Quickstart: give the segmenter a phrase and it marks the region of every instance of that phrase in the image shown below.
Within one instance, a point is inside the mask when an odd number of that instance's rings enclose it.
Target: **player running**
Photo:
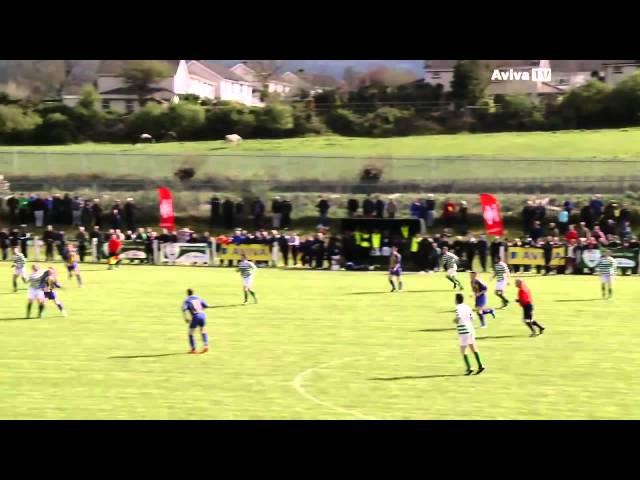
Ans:
[[[189,353],[193,354],[197,353],[196,348],[196,344],[194,336],[197,328],[199,328],[204,346],[202,351],[199,353],[204,353],[208,352],[208,335],[206,329],[206,314],[204,313],[204,309],[210,306],[202,299],[194,294],[193,289],[189,288],[187,291],[187,297],[183,303],[182,309],[185,322],[189,324],[188,336],[189,342],[191,348]]]
[[[612,298],[612,287],[614,278],[617,272],[617,262],[611,255],[610,251],[606,251],[598,263],[596,268],[600,276],[602,299]],[[607,295],[607,289],[608,291],[608,298]]]
[[[34,264],[32,267],[32,272],[29,277],[28,281],[29,283],[29,288],[27,310],[26,318],[30,318],[32,305],[35,300],[38,304],[38,318],[41,318],[44,308],[45,297],[43,287],[43,278],[45,274],[45,271],[40,269],[38,265]]]
[[[497,279],[495,289],[495,295],[501,299],[503,304],[502,308],[508,307],[509,301],[504,295],[506,287],[509,283],[509,278],[510,274],[508,266],[504,261],[504,260],[501,256],[499,262],[495,264],[494,269],[494,274],[492,279]]]
[[[108,243],[108,270],[112,270],[114,265],[118,270],[121,260],[119,254],[122,244],[122,243],[116,234],[112,234],[110,239]]]
[[[75,276],[79,286],[81,289],[83,285],[81,276],[79,272],[79,259],[75,246],[69,245],[65,260],[66,265],[68,273],[68,278],[70,281],[72,277]]]
[[[17,246],[14,250],[14,261],[12,267],[14,271],[12,280],[14,292],[18,291],[17,279],[20,278],[22,279],[23,283],[27,283],[27,276],[25,271],[26,259]]]
[[[248,301],[248,293],[252,296],[255,304],[259,303],[258,302],[255,292],[252,289],[253,276],[257,268],[255,264],[250,261],[248,261],[246,255],[241,253],[241,259],[238,263],[238,267],[237,269],[240,273],[243,280],[243,284],[244,300],[243,305],[246,305]]]
[[[392,246],[392,251],[390,256],[389,271],[389,282],[392,287],[391,293],[397,290],[393,280],[393,276],[396,276],[398,280],[398,291],[402,291],[403,283],[401,279],[402,269],[401,265],[402,257],[398,250],[396,246]]]
[[[442,255],[441,260],[442,264],[442,268],[446,270],[446,278],[454,284],[454,291],[457,286],[461,290],[465,290],[462,284],[456,277],[457,269],[457,265],[459,261],[459,257],[449,251],[448,247],[444,246],[442,249]]]
[[[64,308],[63,304],[60,302],[54,289],[57,288],[61,288],[61,286],[57,281],[56,272],[53,267],[49,267],[44,276],[43,277],[43,282],[44,298],[54,302],[62,315],[65,317],[68,315]]]
[[[470,307],[464,304],[464,296],[460,293],[455,294],[456,310],[456,317],[454,321],[458,333],[460,344],[460,350],[463,357],[466,368],[465,375],[469,375],[473,373],[469,359],[466,351],[468,347],[474,354],[478,367],[476,374],[480,374],[485,368],[481,361],[478,349],[475,343],[475,333],[473,325],[473,313]]]
[[[479,318],[481,326],[481,328],[486,328],[485,315],[490,314],[495,320],[495,310],[486,307],[487,301],[487,287],[478,277],[477,271],[470,271],[471,281],[471,285],[475,298],[475,308]]]
[[[535,337],[535,336],[543,333],[545,329],[541,324],[533,320],[533,307],[531,293],[529,289],[521,279],[517,279],[515,284],[518,289],[518,297],[516,301],[520,304],[523,309],[523,318],[524,322],[531,331],[531,337]],[[537,327],[539,331],[536,334],[534,327]]]

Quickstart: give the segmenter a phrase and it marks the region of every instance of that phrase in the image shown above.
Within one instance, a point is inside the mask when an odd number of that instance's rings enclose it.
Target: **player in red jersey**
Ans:
[[[119,254],[122,244],[117,235],[113,234],[110,239],[108,243],[108,269],[111,270],[114,264],[118,268],[120,261]]]
[[[545,328],[540,324],[533,320],[533,308],[531,292],[524,282],[520,279],[517,279],[515,284],[518,289],[518,297],[516,301],[520,304],[523,309],[523,320],[532,333],[531,337],[544,333]],[[534,327],[537,327],[539,331],[536,334]]]

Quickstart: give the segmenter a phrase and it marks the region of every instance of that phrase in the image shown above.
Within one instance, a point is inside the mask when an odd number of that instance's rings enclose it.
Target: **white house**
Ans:
[[[213,100],[223,100],[236,101],[250,106],[253,102],[253,93],[251,84],[238,75],[221,65],[195,60],[162,60],[168,65],[171,72],[170,76],[150,86],[145,95],[152,101],[164,104],[172,102],[178,102],[181,95],[190,94]],[[123,111],[130,113],[140,108],[136,92],[126,84],[120,73],[128,61],[116,60],[101,61],[97,71],[97,88],[102,100],[102,108]],[[65,103],[70,105],[77,102],[77,97],[65,97]]]
[[[294,84],[285,80],[283,77],[273,74],[267,76],[266,80],[260,75],[261,65],[250,62],[243,62],[231,67],[230,70],[241,77],[252,85],[255,104],[262,104],[260,96],[264,89],[266,82],[267,92],[271,94],[277,94],[283,97],[290,96],[293,92]]]
[[[608,60],[603,63],[605,82],[609,85],[614,86],[621,81],[636,72],[640,71],[640,60]]]

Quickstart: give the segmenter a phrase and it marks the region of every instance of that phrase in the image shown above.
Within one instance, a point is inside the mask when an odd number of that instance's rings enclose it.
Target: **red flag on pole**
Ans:
[[[489,194],[480,194],[480,201],[487,234],[499,237],[504,236],[504,225],[500,210],[500,206],[498,200],[493,196]]]
[[[169,189],[164,187],[158,188],[159,199],[160,221],[160,227],[162,228],[175,229],[175,218],[173,206],[172,194]]]

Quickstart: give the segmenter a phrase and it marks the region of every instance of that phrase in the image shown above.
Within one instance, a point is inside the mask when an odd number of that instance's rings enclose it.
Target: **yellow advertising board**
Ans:
[[[511,265],[519,265],[544,266],[544,253],[542,248],[538,247],[508,247],[507,263]],[[552,255],[551,266],[559,266],[564,265],[565,250],[565,246],[553,247]]]
[[[260,244],[245,244],[237,245],[229,244],[231,245],[222,246],[220,251],[217,255],[218,258],[223,261],[236,261],[240,260],[240,255],[244,253],[249,261],[267,262],[271,261],[271,253],[268,245]]]

